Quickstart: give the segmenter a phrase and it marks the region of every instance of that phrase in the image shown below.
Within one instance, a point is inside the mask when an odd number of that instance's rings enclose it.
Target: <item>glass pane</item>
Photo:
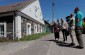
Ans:
[[[4,25],[0,25],[0,37],[4,36]]]

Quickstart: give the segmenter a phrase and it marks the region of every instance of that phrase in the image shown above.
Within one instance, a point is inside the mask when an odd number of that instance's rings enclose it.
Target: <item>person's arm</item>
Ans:
[[[68,25],[65,21],[64,27],[65,26],[68,31]]]
[[[79,20],[79,18],[76,19],[76,24],[78,24]]]

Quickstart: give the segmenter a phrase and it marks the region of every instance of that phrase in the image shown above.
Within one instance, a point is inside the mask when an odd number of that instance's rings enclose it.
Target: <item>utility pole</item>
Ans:
[[[53,24],[54,16],[54,0],[52,0],[52,22]]]
[[[52,0],[52,24],[53,26],[54,14],[54,0]],[[52,32],[53,34],[54,30],[52,27]]]

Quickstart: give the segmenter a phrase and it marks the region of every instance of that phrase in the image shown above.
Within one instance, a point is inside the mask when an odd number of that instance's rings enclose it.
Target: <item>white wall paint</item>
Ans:
[[[15,16],[15,33],[16,37],[21,38],[21,16]]]
[[[42,32],[42,25],[41,27],[41,34]]]
[[[43,17],[42,13],[39,0],[37,0],[22,10],[20,11],[22,12],[33,18],[38,21],[42,23],[43,25],[44,23]],[[35,10],[36,10],[36,11],[35,12]]]

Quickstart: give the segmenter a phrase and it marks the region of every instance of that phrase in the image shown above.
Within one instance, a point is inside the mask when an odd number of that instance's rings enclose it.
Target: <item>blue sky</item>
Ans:
[[[25,0],[0,0],[0,4],[1,6],[11,4],[24,1]]]
[[[85,6],[84,2],[85,4],[85,0],[54,0],[55,5],[54,8],[54,18],[57,19],[64,18],[72,13],[73,13],[75,7],[79,7],[80,9],[84,14],[85,16]],[[52,0],[40,0],[42,10],[44,18],[45,19],[51,21],[52,21]],[[23,1],[25,0],[0,0],[0,4],[1,6],[4,5],[10,4]]]
[[[79,7],[81,11],[85,14],[85,0],[54,0],[54,5],[55,3],[54,10],[54,18],[57,19],[63,18],[66,19],[64,18],[72,13],[74,14],[74,9],[75,7]],[[41,0],[41,5],[43,12],[44,18],[46,18],[48,20],[52,21],[52,4],[51,6],[52,0]]]

